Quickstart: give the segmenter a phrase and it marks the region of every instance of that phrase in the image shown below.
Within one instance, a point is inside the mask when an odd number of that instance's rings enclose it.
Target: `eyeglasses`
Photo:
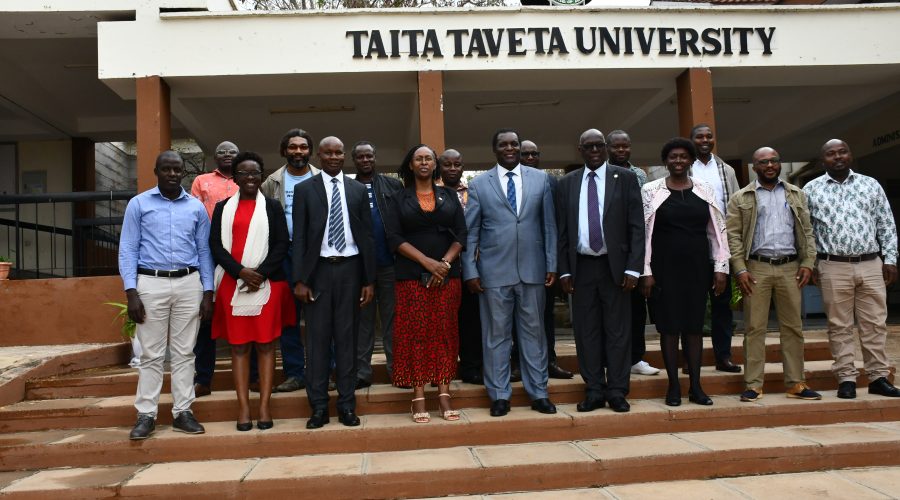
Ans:
[[[755,162],[757,165],[764,166],[771,164],[773,165],[781,163],[780,162],[780,158],[775,157],[777,158],[766,159],[756,160]]]
[[[532,152],[528,151],[530,152],[522,152],[521,155],[523,157],[540,157],[540,152],[534,151],[536,152]]]
[[[228,155],[235,156],[238,154],[238,151],[234,149],[230,150],[219,150],[215,151],[215,155],[220,157]]]
[[[580,148],[586,151],[597,150],[601,150],[605,148],[606,147],[606,143],[599,143],[581,144]]]
[[[234,173],[235,178],[236,177],[259,177],[263,176],[261,171],[239,171]]]

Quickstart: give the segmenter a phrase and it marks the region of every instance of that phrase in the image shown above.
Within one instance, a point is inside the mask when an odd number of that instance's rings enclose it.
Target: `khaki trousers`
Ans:
[[[748,270],[756,281],[752,296],[744,296],[744,311],[747,322],[747,329],[744,339],[745,365],[744,376],[746,388],[761,391],[764,384],[764,368],[766,361],[766,346],[765,342],[771,301],[774,294],[776,311],[779,327],[783,361],[784,383],[788,388],[804,382],[804,341],[802,331],[801,308],[801,291],[797,286],[796,275],[800,266],[797,261],[776,265],[750,260],[748,264]]]
[[[163,380],[163,367],[167,343],[171,354],[171,389],[174,403],[172,410],[173,417],[189,409],[195,397],[193,384],[194,372],[194,348],[200,323],[199,308],[203,292],[198,271],[179,278],[167,278],[139,275],[136,289],[144,306],[146,317],[144,323],[137,325],[136,335],[142,347],[141,359],[135,406],[139,414],[156,417]]]
[[[832,370],[839,382],[856,382],[859,372],[854,365],[855,343],[853,332],[854,318],[858,326],[865,371],[870,382],[889,375],[889,366],[885,349],[887,332],[886,321],[887,317],[886,290],[882,273],[882,259],[877,259],[856,263],[845,263],[819,260],[817,267],[825,310],[828,320],[828,330],[831,352],[834,360]]]

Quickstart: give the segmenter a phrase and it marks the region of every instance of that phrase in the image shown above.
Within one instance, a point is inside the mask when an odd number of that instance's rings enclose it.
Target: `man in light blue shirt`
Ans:
[[[213,263],[209,248],[210,221],[203,204],[184,190],[180,184],[185,174],[183,160],[175,151],[164,151],[157,158],[154,170],[158,180],[158,186],[139,194],[127,204],[119,246],[119,268],[127,297],[129,318],[137,324],[136,336],[143,347],[135,405],[138,417],[129,439],[140,440],[149,437],[154,430],[163,378],[163,365],[167,343],[171,352],[171,382],[173,401],[173,430],[193,434],[203,433],[204,429],[193,416],[190,407],[195,397],[193,382],[194,368],[194,349],[201,318],[207,320],[211,317],[213,305]]]

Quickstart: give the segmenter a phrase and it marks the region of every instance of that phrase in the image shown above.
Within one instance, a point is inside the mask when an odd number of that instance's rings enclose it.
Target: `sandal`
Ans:
[[[411,409],[412,418],[415,423],[430,423],[430,415],[428,412],[416,413],[414,407],[414,403],[417,401],[423,401],[426,399],[423,397],[421,398],[416,398],[412,400]]]
[[[442,412],[442,419],[449,421],[458,421],[460,418],[460,413],[458,410],[454,410],[446,410]],[[438,398],[446,396],[447,398],[451,398],[451,395],[447,393],[441,393]]]

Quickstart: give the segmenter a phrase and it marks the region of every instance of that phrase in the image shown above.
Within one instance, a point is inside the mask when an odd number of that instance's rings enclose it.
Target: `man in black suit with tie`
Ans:
[[[627,412],[631,408],[625,398],[629,389],[631,346],[630,322],[631,292],[636,287],[643,264],[645,239],[641,196],[635,174],[629,170],[607,163],[606,140],[600,131],[591,128],[580,136],[578,149],[586,165],[568,174],[558,184],[557,222],[559,230],[558,268],[563,291],[573,295],[573,324],[580,372],[586,384],[586,398],[576,406],[579,412],[591,411],[608,403],[615,412]]]
[[[363,185],[344,176],[342,172],[345,156],[343,143],[336,137],[326,137],[319,144],[318,152],[322,173],[297,186],[293,211],[293,245],[294,265],[295,297],[306,305],[307,396],[313,413],[307,424],[308,429],[319,428],[328,423],[328,385],[330,349],[333,342],[338,395],[337,410],[339,421],[347,426],[358,426],[360,422],[355,412],[356,358],[360,308],[368,304],[374,296],[375,260],[371,217],[366,189]]]

